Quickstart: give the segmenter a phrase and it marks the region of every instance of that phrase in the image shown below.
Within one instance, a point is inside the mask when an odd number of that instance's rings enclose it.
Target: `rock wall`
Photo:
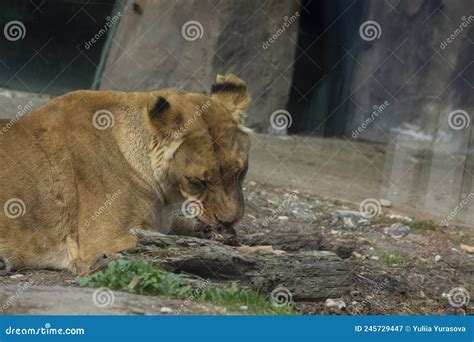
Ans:
[[[297,38],[298,22],[298,4],[296,0],[276,0],[208,1],[186,0],[171,1],[157,0],[139,0],[128,6],[124,13],[111,50],[102,79],[101,89],[117,89],[129,91],[148,90],[166,87],[173,87],[200,92],[208,91],[217,73],[234,72],[246,80],[254,99],[249,110],[249,125],[262,130],[268,130],[270,114],[276,110],[286,108],[290,89]]]

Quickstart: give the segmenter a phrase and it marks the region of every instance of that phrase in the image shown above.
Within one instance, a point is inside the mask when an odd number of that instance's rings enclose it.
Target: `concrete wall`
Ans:
[[[474,84],[474,67],[473,63],[474,49],[474,1],[436,1],[411,0],[389,1],[367,0],[367,13],[362,21],[371,20],[377,21],[381,29],[380,38],[370,41],[360,40],[356,56],[358,64],[353,75],[351,99],[355,102],[351,109],[352,117],[346,133],[349,137],[371,114],[374,106],[378,106],[387,101],[391,104],[370,124],[356,137],[373,141],[388,142],[394,130],[432,143],[438,138],[455,151],[460,145],[464,146],[464,137],[470,131],[458,132],[448,128],[448,114],[454,110],[460,109],[474,115],[474,97],[472,96]],[[456,37],[450,44],[444,42],[470,17],[471,21]]]
[[[138,0],[125,11],[115,37],[102,80],[101,89],[118,89],[128,91],[148,90],[166,87],[174,87],[197,92],[208,91],[217,73],[233,72],[245,79],[253,96],[254,100],[249,110],[249,125],[265,130],[269,127],[269,118],[272,112],[286,107],[291,84],[298,26],[297,18],[298,4],[295,0],[243,0],[239,1],[217,0],[204,1],[192,0],[167,1],[163,0]],[[183,37],[183,25],[190,21],[196,21],[195,25],[190,24],[188,40]],[[276,38],[273,43],[267,41],[274,33]]]

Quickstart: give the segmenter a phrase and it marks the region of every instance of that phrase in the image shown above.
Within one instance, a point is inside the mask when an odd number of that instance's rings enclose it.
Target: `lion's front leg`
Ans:
[[[67,238],[68,253],[70,269],[71,272],[78,275],[84,275],[101,268],[107,263],[111,261],[113,256],[118,252],[130,249],[135,247],[137,243],[136,237],[128,231],[118,228],[112,224],[111,225],[98,227],[92,225],[83,230],[76,236],[72,235]]]

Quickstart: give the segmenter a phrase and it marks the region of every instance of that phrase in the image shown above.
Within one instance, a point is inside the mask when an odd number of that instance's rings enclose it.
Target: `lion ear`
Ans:
[[[224,76],[218,74],[216,78],[216,83],[212,85],[211,92],[211,96],[219,101],[230,111],[235,122],[240,125],[244,125],[247,115],[245,112],[251,100],[251,97],[249,93],[245,82],[233,74],[228,74]]]
[[[153,132],[159,136],[163,138],[175,138],[179,137],[177,126],[178,121],[180,121],[180,117],[179,113],[175,113],[172,109],[170,104],[164,97],[160,96],[153,96],[153,97],[148,104],[147,109],[148,122],[151,127]]]

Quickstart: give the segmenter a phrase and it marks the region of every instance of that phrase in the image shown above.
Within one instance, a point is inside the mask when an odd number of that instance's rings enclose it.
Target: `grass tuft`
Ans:
[[[293,315],[297,313],[293,306],[275,307],[266,296],[255,291],[239,287],[234,281],[228,288],[222,288],[210,285],[194,290],[190,285],[183,285],[183,281],[180,275],[158,269],[150,263],[129,259],[119,259],[108,264],[105,270],[83,277],[79,277],[75,280],[80,286],[91,287],[105,287],[113,290],[117,290],[144,295],[161,296],[177,299],[192,300],[224,307],[231,311],[239,311],[242,307],[246,307],[245,313],[261,315]]]

